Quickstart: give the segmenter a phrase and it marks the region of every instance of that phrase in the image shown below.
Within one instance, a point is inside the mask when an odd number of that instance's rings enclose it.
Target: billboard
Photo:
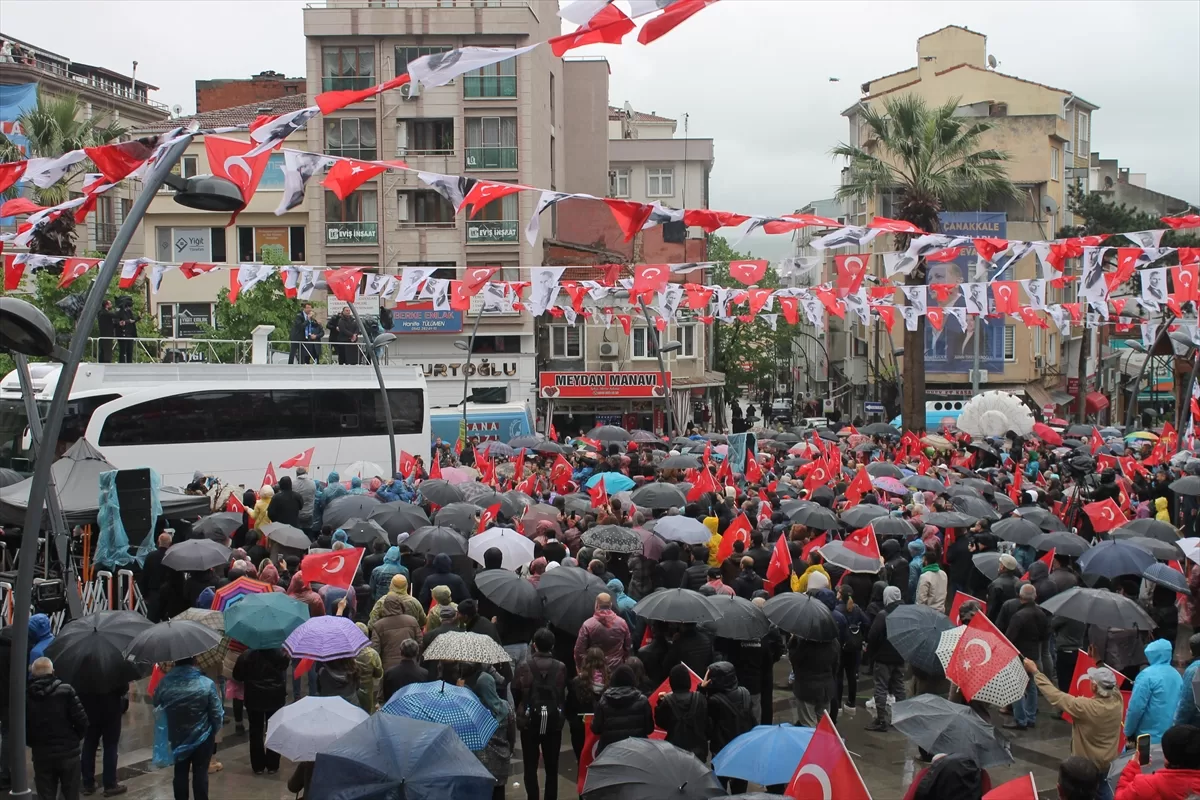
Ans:
[[[592,398],[599,397],[622,398],[649,398],[664,397],[670,386],[670,374],[666,376],[665,387],[662,374],[655,372],[540,372],[539,377],[539,395],[544,398]]]
[[[463,330],[463,312],[455,310],[434,310],[432,301],[412,301],[399,303],[392,311],[393,324],[391,330],[394,334],[417,333],[457,333]]]
[[[36,108],[38,95],[36,82],[27,84],[9,85],[0,86],[0,132],[27,157],[30,155],[28,151],[29,141],[25,135],[18,120],[21,115]],[[0,224],[10,226],[15,224],[15,218],[0,218]],[[17,183],[18,191],[21,183]]]
[[[962,373],[967,377],[973,366],[975,328],[983,329],[980,344],[980,370],[1003,372],[1004,365],[1004,346],[1005,318],[986,318],[981,326],[976,326],[977,318],[968,316],[969,331],[961,331],[956,322],[948,318],[940,332],[927,323],[925,327],[925,359],[927,372],[942,373]],[[973,238],[1007,238],[1006,214],[1002,212],[944,212],[939,214],[939,233],[951,236],[965,236]],[[953,286],[944,305],[962,307],[964,300],[960,284],[970,281],[977,257],[975,247],[966,247],[954,260],[942,263],[929,263],[927,269],[927,284],[949,284]],[[937,302],[930,291],[930,303]],[[996,277],[989,273],[989,279]]]

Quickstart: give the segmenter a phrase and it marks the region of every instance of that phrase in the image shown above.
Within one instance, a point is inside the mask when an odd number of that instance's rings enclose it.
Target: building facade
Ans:
[[[196,110],[197,114],[272,100],[292,95],[304,95],[306,91],[306,78],[289,78],[270,69],[245,79],[208,79],[196,81]]]

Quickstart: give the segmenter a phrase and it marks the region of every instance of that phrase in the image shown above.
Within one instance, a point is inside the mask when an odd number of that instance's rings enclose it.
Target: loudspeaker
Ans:
[[[150,472],[148,468],[117,471],[115,481],[120,517],[131,545],[135,546],[143,542],[147,536],[153,533],[151,522],[152,516],[152,488]]]
[[[664,243],[670,243],[683,244],[686,239],[686,234],[687,228],[682,221],[673,221],[662,224],[662,236]]]
[[[68,606],[63,582],[59,580],[43,580],[35,583],[33,590],[33,603],[37,611],[46,614],[52,614],[62,610]]]

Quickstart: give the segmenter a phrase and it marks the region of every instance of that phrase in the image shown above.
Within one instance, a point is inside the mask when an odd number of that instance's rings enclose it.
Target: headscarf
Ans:
[[[280,581],[278,570],[274,564],[269,559],[265,559],[262,567],[259,573],[259,579],[264,582],[274,587],[278,586]]]
[[[211,609],[215,596],[215,590],[211,587],[206,587],[199,595],[193,607],[199,609]]]
[[[332,534],[332,542],[337,543],[337,542],[348,543],[348,535],[345,530],[339,528]]]
[[[531,562],[529,566],[529,574],[527,578],[535,587],[538,585],[541,577],[545,572],[548,563],[546,557],[538,557]]]

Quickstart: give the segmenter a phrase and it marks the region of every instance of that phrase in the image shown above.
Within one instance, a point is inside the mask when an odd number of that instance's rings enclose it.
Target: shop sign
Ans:
[[[669,374],[665,385],[659,372],[544,372],[539,374],[539,395],[544,398],[581,398],[604,397],[633,398],[664,397],[670,386]]]
[[[398,334],[425,333],[454,333],[461,332],[463,328],[463,315],[462,311],[444,310],[435,310],[431,301],[422,303],[403,303],[392,310],[392,332]]]
[[[464,376],[469,377],[507,377],[512,378],[518,375],[518,362],[510,361],[492,362],[486,358],[477,360],[473,360],[469,365],[465,362],[442,363],[432,362],[410,362],[409,366],[415,366],[421,369],[426,379],[447,379],[462,380]]]

